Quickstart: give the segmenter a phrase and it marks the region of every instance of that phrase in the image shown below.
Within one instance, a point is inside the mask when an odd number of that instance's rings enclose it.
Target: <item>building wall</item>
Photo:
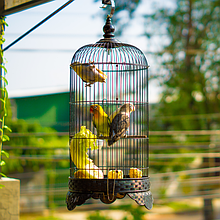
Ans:
[[[31,123],[34,122],[39,122],[43,126],[52,127],[59,131],[69,131],[69,92],[64,92],[66,93],[61,93],[45,95],[42,95],[26,97],[13,98],[11,103],[12,103],[15,113],[18,119],[23,119]]]

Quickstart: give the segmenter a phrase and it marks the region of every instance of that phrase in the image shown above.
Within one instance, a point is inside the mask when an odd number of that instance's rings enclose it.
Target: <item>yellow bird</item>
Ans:
[[[70,65],[71,67],[76,73],[83,81],[83,82],[88,83],[84,86],[86,87],[89,86],[89,87],[96,82],[102,82],[106,83],[107,75],[102,72],[102,71],[95,67],[95,66],[92,62],[88,63],[85,63],[75,62]]]
[[[101,134],[108,137],[109,136],[110,126],[110,120],[108,115],[106,114],[101,106],[97,104],[95,104],[90,106],[90,113],[94,114],[93,115],[93,124],[97,131],[98,137]]]

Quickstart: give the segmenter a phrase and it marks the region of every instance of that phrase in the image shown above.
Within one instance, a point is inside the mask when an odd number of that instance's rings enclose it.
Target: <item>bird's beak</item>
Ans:
[[[135,111],[135,106],[133,106],[132,111]]]
[[[94,109],[92,105],[90,108],[90,113],[94,113],[93,112]]]
[[[76,65],[76,62],[72,63],[69,65],[72,67]]]
[[[71,63],[70,66],[71,67],[73,68],[74,67],[78,65],[80,63],[76,62],[73,62],[75,63]]]

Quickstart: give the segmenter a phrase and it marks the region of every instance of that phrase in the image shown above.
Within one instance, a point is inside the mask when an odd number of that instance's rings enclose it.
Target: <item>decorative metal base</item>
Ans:
[[[108,204],[112,203],[117,199],[121,199],[128,195],[132,199],[136,201],[140,205],[144,205],[147,209],[151,209],[153,205],[153,199],[152,195],[150,191],[150,183],[148,177],[139,178],[111,179],[78,179],[69,177],[69,191],[67,194],[66,201],[68,210],[73,210],[77,206],[83,205],[87,199],[91,198],[96,199],[100,199],[104,203]]]
[[[137,203],[138,204],[142,206],[144,205],[148,210],[152,209],[153,205],[153,197],[151,192],[149,191],[145,192],[137,193],[128,193],[128,196],[132,199],[136,201]]]

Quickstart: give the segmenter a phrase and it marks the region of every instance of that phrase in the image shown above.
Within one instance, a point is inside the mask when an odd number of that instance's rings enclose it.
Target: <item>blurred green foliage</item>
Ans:
[[[97,212],[90,214],[87,218],[87,220],[111,220],[113,219],[103,215],[101,215],[99,211],[95,211]]]
[[[161,98],[155,114],[155,118],[151,120],[151,129],[155,130],[201,130],[220,129],[220,116],[215,114],[220,112],[220,89],[219,85],[220,77],[219,73],[220,69],[219,49],[220,45],[219,31],[220,27],[220,0],[212,1],[207,0],[201,1],[185,0],[183,1],[177,0],[174,8],[160,8],[152,15],[146,15],[145,18],[152,27],[151,29],[146,29],[146,35],[154,38],[155,34],[165,34],[169,39],[169,43],[163,44],[163,48],[157,55],[159,67],[157,73],[152,76],[157,79],[162,89]],[[166,28],[158,28],[162,26]]]
[[[112,209],[123,210],[129,213],[133,218],[133,220],[142,220],[144,219],[144,215],[146,215],[146,208],[142,206],[138,205],[134,203],[130,204],[128,204],[116,206],[111,206]],[[126,216],[121,220],[127,220],[128,218]]]
[[[121,220],[126,220],[130,219],[135,220],[142,220],[144,219],[144,215],[146,215],[146,209],[142,206],[135,204],[131,203],[133,204],[128,204],[116,206],[110,206],[110,209],[113,210],[118,210],[127,212],[129,214],[129,218],[128,215],[124,216]],[[106,216],[107,215],[102,215],[99,210],[94,213],[90,214],[87,218],[87,220],[111,220],[113,219]]]
[[[5,151],[3,149],[3,142],[8,141],[9,139],[8,135],[5,134],[5,131],[7,131],[11,132],[11,129],[7,126],[5,122],[5,118],[7,117],[7,110],[8,92],[6,86],[8,83],[7,79],[5,77],[7,70],[5,67],[5,61],[4,56],[2,48],[3,48],[3,44],[5,41],[4,37],[5,27],[8,24],[5,22],[5,18],[4,16],[0,16],[0,74],[1,87],[0,90],[0,179],[3,175],[5,178],[5,173],[2,173],[2,166],[6,165],[5,161],[2,156],[3,154],[7,159],[9,156],[9,154]],[[5,186],[0,184],[0,189]]]
[[[61,220],[63,219],[59,218],[53,216],[50,216],[46,217],[39,217],[35,219],[37,220]]]
[[[154,14],[144,16],[147,25],[144,33],[149,40],[154,40],[158,34],[169,41],[161,41],[161,50],[156,53],[155,63],[159,68],[151,75],[151,79],[157,80],[162,89],[159,103],[150,106],[152,115],[150,115],[150,131],[176,131],[211,130],[220,129],[220,89],[219,85],[220,79],[220,63],[219,54],[220,40],[219,36],[220,22],[220,0],[212,1],[206,0],[202,1],[184,0],[177,0],[173,7],[156,6]],[[175,134],[158,134],[150,137],[150,153],[156,154],[160,153],[169,154],[196,153],[204,152],[202,145],[208,146],[213,140],[213,136],[209,135]],[[175,171],[188,169],[190,164],[195,158],[180,158],[171,159],[157,159],[155,166],[152,162],[150,166],[158,172]],[[162,147],[154,149],[155,145]]]
[[[20,119],[12,119],[12,114],[10,109],[10,105],[8,105],[9,113],[8,112],[7,122],[8,126],[12,129],[12,134],[8,134],[10,137],[10,141],[5,142],[5,147],[10,156],[10,159],[5,159],[7,166],[3,166],[3,171],[7,174],[9,173],[38,171],[42,167],[48,169],[53,167],[52,163],[50,162],[53,158],[54,154],[58,158],[63,156],[67,158],[68,152],[68,136],[59,136],[56,134],[56,130],[48,127],[43,127],[38,123],[28,123],[24,120]],[[69,167],[69,161],[59,161],[58,164],[62,167]]]
[[[168,205],[167,206],[172,208],[175,212],[183,212],[187,211],[187,212],[199,210],[201,208],[198,206],[190,204],[187,204],[184,200],[183,202],[179,202],[175,201],[176,202],[170,202],[164,205]]]

